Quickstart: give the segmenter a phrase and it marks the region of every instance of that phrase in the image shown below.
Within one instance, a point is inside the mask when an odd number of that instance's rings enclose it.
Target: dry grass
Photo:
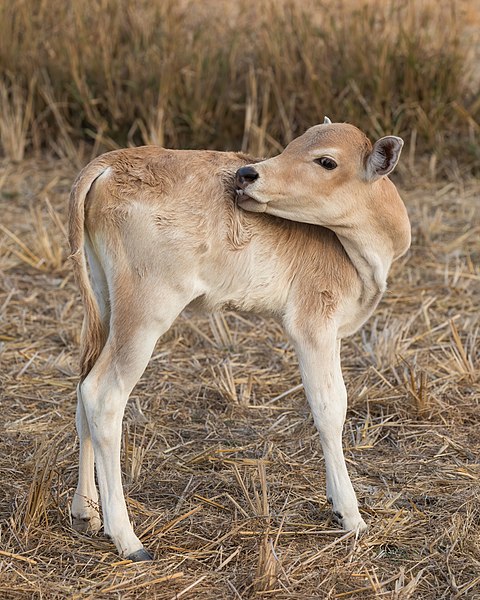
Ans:
[[[472,2],[379,2],[323,4],[316,0],[276,3],[204,1],[201,9],[190,0],[154,2],[25,0],[0,4],[0,146],[6,158],[0,164],[0,380],[2,417],[0,424],[0,598],[155,598],[161,600],[231,598],[361,598],[422,599],[480,598],[479,411],[480,184],[466,174],[479,167],[479,73],[474,72],[479,15]],[[121,562],[107,538],[79,535],[70,526],[69,507],[76,482],[77,441],[74,430],[75,393],[81,308],[66,256],[65,223],[66,198],[77,167],[94,154],[120,144],[152,141],[174,146],[236,148],[268,155],[310,124],[320,121],[325,113],[357,123],[374,137],[386,132],[405,135],[408,143],[400,171],[414,232],[412,251],[392,269],[389,291],[367,326],[343,345],[344,371],[351,403],[344,438],[349,468],[369,530],[360,540],[337,529],[330,520],[319,440],[305,403],[295,358],[278,324],[248,315],[184,315],[162,340],[126,409],[122,461],[129,509],[138,534],[157,557],[151,565]],[[47,149],[62,160],[30,157]],[[427,177],[408,181],[422,163]]]
[[[344,1],[334,3],[317,0],[256,1],[196,0],[75,0],[19,0],[0,3],[0,145],[6,155],[19,160],[26,150],[41,152],[46,148],[76,163],[84,161],[93,153],[132,143],[158,143],[173,147],[244,149],[261,156],[275,151],[328,113],[335,120],[350,120],[375,137],[389,133],[407,137],[411,163],[418,171],[418,156],[427,153],[432,172],[442,174],[479,168],[480,90],[478,39],[479,14],[473,3],[465,0]]]
[[[413,223],[414,239],[411,254],[393,267],[389,292],[363,331],[344,343],[344,370],[351,400],[344,439],[349,467],[370,530],[359,540],[336,529],[329,517],[320,445],[300,387],[296,360],[278,325],[249,315],[183,316],[163,339],[127,408],[123,452],[124,477],[130,512],[145,545],[156,553],[155,563],[135,565],[120,561],[108,539],[77,534],[70,526],[69,507],[76,480],[77,443],[74,428],[76,370],[81,308],[65,256],[64,228],[66,197],[74,172],[67,162],[29,160],[15,166],[5,162],[1,168],[0,290],[2,418],[0,437],[0,598],[228,598],[420,598],[425,599],[480,598],[479,409],[478,349],[480,300],[478,182],[458,180],[404,193]]]

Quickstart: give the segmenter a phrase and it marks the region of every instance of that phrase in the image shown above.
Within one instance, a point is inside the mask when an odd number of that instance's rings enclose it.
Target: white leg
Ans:
[[[119,341],[111,335],[94,367],[81,385],[82,398],[92,438],[104,523],[105,533],[111,537],[121,555],[136,560],[144,560],[150,558],[139,539],[135,535],[128,516],[122,485],[120,456],[122,423],[125,406],[131,391],[143,372],[153,351],[159,332],[154,329],[138,329],[130,334],[130,339]]]
[[[151,557],[135,534],[129,519],[122,486],[120,456],[122,423],[125,406],[133,388],[141,376],[149,361],[157,340],[170,326],[179,313],[192,298],[188,297],[184,303],[174,294],[165,294],[169,308],[168,313],[161,320],[151,316],[158,308],[158,304],[152,300],[150,308],[140,305],[138,312],[133,302],[129,307],[128,313],[122,313],[120,326],[116,326],[114,315],[108,339],[96,363],[81,385],[81,394],[92,441],[103,516],[105,533],[112,538],[120,554],[133,560],[147,560]]]
[[[77,387],[77,399],[76,426],[79,439],[79,471],[77,487],[73,498],[71,510],[73,527],[82,532],[88,531],[97,532],[101,527],[101,521],[99,511],[99,500],[97,488],[95,483],[94,466],[94,452],[90,430],[85,412],[80,383]],[[101,318],[105,328],[109,329],[110,315],[110,307],[108,301],[108,287],[103,269],[87,235],[85,241],[88,250],[89,262],[92,273],[92,279],[95,283],[96,295],[100,310]]]
[[[74,528],[80,531],[90,531],[97,532],[101,527],[101,522],[98,508],[98,494],[95,483],[94,474],[94,453],[90,431],[86,417],[81,394],[80,385],[77,388],[77,401],[76,424],[79,440],[79,472],[78,483],[72,503],[72,519]]]
[[[366,525],[359,513],[357,499],[346,467],[342,445],[342,433],[347,407],[347,396],[340,365],[340,341],[336,339],[336,330],[323,331],[324,336],[318,335],[314,341],[300,338],[296,335],[295,344],[307,399],[311,408],[315,424],[319,432],[325,459],[327,498],[332,503],[334,515],[344,530],[366,530]]]

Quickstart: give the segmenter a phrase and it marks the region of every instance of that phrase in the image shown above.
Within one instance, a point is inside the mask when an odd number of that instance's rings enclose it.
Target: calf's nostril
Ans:
[[[244,166],[237,170],[236,175],[236,182],[238,186],[242,188],[246,185],[256,180],[259,176],[258,172],[254,168],[250,166]]]

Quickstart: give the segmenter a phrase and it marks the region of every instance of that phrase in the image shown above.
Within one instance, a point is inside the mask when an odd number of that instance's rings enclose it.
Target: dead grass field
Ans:
[[[69,507],[76,480],[77,445],[74,422],[78,340],[82,311],[66,257],[64,233],[66,198],[75,170],[64,162],[28,160],[16,165],[4,161],[0,169],[0,318],[2,410],[0,430],[0,597],[5,598],[252,598],[417,598],[421,599],[480,598],[479,348],[480,255],[479,182],[462,180],[426,185],[403,191],[413,226],[413,245],[409,254],[393,266],[388,294],[363,330],[343,344],[344,371],[351,402],[344,437],[348,463],[364,516],[371,526],[359,541],[333,526],[324,492],[323,461],[319,442],[301,390],[296,360],[277,323],[246,315],[183,316],[162,340],[126,411],[123,459],[128,505],[138,533],[157,558],[151,565],[121,562],[107,538],[79,536],[69,525]]]
[[[244,599],[480,599],[480,349],[480,181],[474,178],[480,166],[479,1],[420,0],[325,3],[318,0],[286,2],[164,0],[39,1],[0,3],[0,593],[1,599]],[[388,292],[366,327],[343,344],[343,367],[350,399],[344,442],[349,469],[369,531],[359,539],[336,528],[330,518],[320,444],[303,395],[295,356],[277,323],[243,314],[183,315],[161,341],[126,410],[122,456],[128,506],[138,534],[157,559],[150,564],[121,561],[107,538],[80,535],[70,527],[69,507],[76,482],[77,444],[74,423],[79,336],[82,310],[68,261],[65,234],[67,196],[78,166],[100,151],[128,143],[163,142],[169,146],[241,148],[256,154],[273,153],[309,125],[322,120],[324,115],[356,123],[373,138],[387,133],[403,135],[407,143],[397,173],[413,226],[412,251],[392,267]]]

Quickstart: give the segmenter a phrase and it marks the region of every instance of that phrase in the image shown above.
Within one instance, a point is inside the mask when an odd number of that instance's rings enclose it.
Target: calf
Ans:
[[[79,480],[71,508],[75,526],[96,531],[101,527],[94,475],[95,462],[106,534],[112,538],[120,554],[135,561],[151,559],[130,525],[122,488],[120,458],[122,417],[129,395],[145,369],[155,345],[186,306],[195,305],[214,311],[227,306],[277,317],[297,352],[305,392],[318,430],[325,458],[327,497],[343,530],[362,531],[365,527],[346,468],[342,447],[342,432],[348,400],[340,366],[340,339],[355,332],[372,313],[386,288],[386,279],[391,262],[406,252],[410,243],[410,226],[405,207],[393,183],[387,177],[397,163],[403,143],[399,137],[382,137],[373,146],[362,132],[351,124],[333,124],[327,119],[290,143],[280,155],[261,162],[239,153],[204,151],[168,150],[152,146],[113,151],[93,160],[77,177],[70,196],[69,235],[74,268],[85,311],[81,342],[81,370],[76,421],[80,444]]]

